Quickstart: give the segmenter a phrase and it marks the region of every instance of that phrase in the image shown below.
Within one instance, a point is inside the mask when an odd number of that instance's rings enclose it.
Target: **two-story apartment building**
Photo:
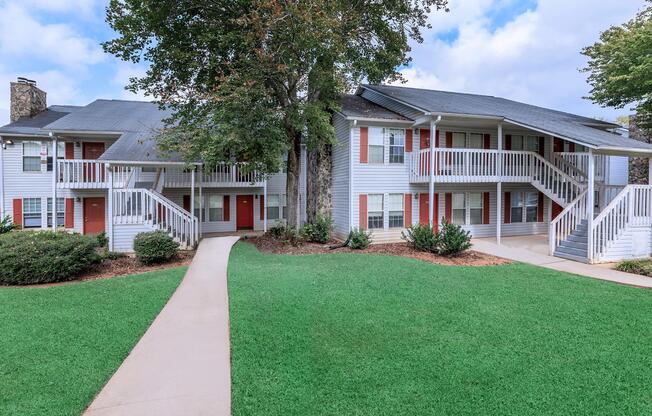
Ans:
[[[376,243],[400,241],[403,229],[418,222],[438,227],[443,217],[469,230],[474,237],[547,234],[552,255],[589,262],[648,256],[652,253],[652,188],[627,184],[627,156],[652,157],[652,146],[613,133],[614,124],[495,97],[376,85],[362,85],[355,94],[342,97],[341,109],[332,115],[338,141],[333,147],[332,184],[332,214],[336,236],[343,238],[353,227],[371,229]],[[172,156],[159,153],[153,138],[168,114],[153,103],[99,99],[83,107],[45,105],[45,95],[33,82],[21,80],[11,84],[12,122],[0,129],[0,210],[25,228],[48,228],[57,226],[83,233],[106,232],[113,250],[130,251],[135,233],[161,228],[188,245],[195,244],[202,234],[250,229],[265,230],[269,222],[282,221],[285,213],[285,173],[264,177],[237,163],[205,171],[202,162],[189,166]],[[305,220],[305,155],[303,153],[299,215]]]

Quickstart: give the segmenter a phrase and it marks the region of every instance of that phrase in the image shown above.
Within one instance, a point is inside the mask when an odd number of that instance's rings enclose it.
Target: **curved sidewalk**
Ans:
[[[227,284],[227,267],[230,250],[239,237],[221,237],[203,239],[181,284],[133,350],[93,401],[84,414],[88,416],[122,415],[230,415],[230,357],[229,318]]]

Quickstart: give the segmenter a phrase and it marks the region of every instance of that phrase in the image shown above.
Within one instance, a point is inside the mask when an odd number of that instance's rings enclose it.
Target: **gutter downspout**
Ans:
[[[435,145],[437,124],[441,121],[442,118],[440,114],[435,121],[431,119],[430,124],[430,150],[429,171],[430,175],[429,182],[429,224],[432,229],[434,222],[434,213],[435,209],[434,204],[434,188],[435,166],[435,155],[434,153]]]
[[[52,144],[52,207],[51,211],[52,219],[52,228],[55,232],[57,228],[57,179],[58,175],[57,171],[58,159],[57,149],[58,145],[57,137],[51,132],[49,132],[49,136],[52,141],[51,146]]]

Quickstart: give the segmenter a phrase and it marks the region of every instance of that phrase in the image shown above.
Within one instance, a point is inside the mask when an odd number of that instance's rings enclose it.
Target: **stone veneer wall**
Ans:
[[[10,82],[10,121],[13,122],[24,116],[32,117],[39,113],[47,108],[46,93],[37,87],[36,85],[24,82]]]
[[[630,157],[629,160],[629,184],[648,184],[648,171],[649,169],[648,158]],[[629,122],[629,134],[630,138],[647,143],[652,143],[652,136],[643,130],[637,127],[636,122],[636,117],[632,115]]]

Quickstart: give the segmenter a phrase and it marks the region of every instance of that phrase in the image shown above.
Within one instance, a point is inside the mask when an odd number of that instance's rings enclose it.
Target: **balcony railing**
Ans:
[[[109,180],[108,169],[106,163],[95,160],[73,159],[67,160],[59,160],[57,163],[57,183],[60,188],[79,189],[99,189],[108,188],[109,184]],[[113,166],[113,183],[116,188],[124,187],[129,180],[132,171],[132,167],[120,166]]]
[[[585,152],[555,152],[553,155],[553,164],[560,169],[580,182],[585,182],[588,170],[589,153]],[[606,178],[607,158],[605,155],[594,155],[595,161],[595,180],[601,182]]]
[[[223,164],[217,166],[213,171],[205,171],[202,175],[196,174],[195,179],[195,185],[197,186],[201,183],[202,186],[211,187],[239,187],[262,186],[265,178],[256,171],[246,171],[244,163],[237,163],[232,165]],[[192,172],[179,168],[166,168],[164,180],[165,180],[165,187],[190,187],[192,180]]]

